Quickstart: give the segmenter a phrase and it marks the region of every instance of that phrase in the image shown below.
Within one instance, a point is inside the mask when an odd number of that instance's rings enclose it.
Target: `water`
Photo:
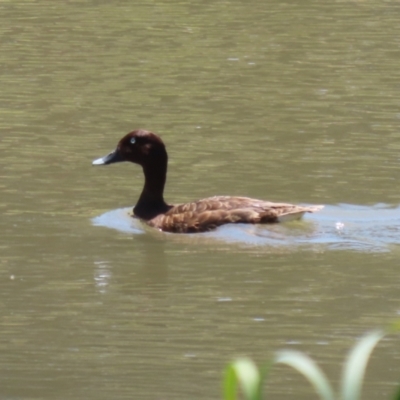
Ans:
[[[394,2],[345,1],[323,2],[194,2],[106,3],[97,1],[58,3],[42,0],[38,2],[3,2],[0,6],[1,59],[0,72],[1,276],[0,392],[2,398],[87,399],[219,399],[223,367],[236,356],[247,355],[262,363],[280,348],[303,350],[316,359],[336,383],[345,353],[363,332],[399,317],[398,231],[400,224],[398,177],[400,153],[399,70],[399,9]],[[274,201],[326,205],[325,210],[288,224],[265,226],[225,226],[216,231],[198,235],[172,235],[153,230],[125,216],[138,197],[144,180],[139,167],[125,164],[93,169],[90,161],[111,151],[125,133],[139,127],[158,132],[166,143],[170,159],[165,199],[173,204],[214,195],[242,195]],[[398,337],[393,336],[379,345],[368,371],[363,399],[389,398],[400,373]],[[270,375],[269,396],[280,399],[310,399],[312,390],[301,376],[279,367]]]
[[[308,221],[294,221],[282,224],[259,225],[237,224],[230,224],[220,227],[214,231],[192,235],[180,235],[165,233],[156,233],[138,220],[132,218],[132,207],[109,211],[99,216],[95,217],[92,221],[95,226],[103,226],[123,232],[134,234],[151,234],[167,240],[172,240],[201,243],[205,244],[219,242],[251,246],[258,246],[257,251],[270,250],[276,247],[284,247],[310,249],[318,249],[318,251],[337,250],[350,250],[368,252],[391,251],[400,241],[399,231],[400,227],[400,207],[395,208],[384,204],[378,204],[372,207],[344,204],[325,207],[323,212],[304,218]]]

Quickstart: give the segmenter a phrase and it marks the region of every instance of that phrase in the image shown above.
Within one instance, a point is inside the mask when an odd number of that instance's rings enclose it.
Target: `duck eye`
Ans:
[[[130,141],[131,144],[135,144],[136,140],[135,138],[131,138]]]

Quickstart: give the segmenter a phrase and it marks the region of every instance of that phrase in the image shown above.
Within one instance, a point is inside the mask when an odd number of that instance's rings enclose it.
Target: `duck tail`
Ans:
[[[311,212],[309,213],[317,212],[324,208],[324,205],[317,205],[313,206],[304,207],[306,208],[306,212]]]
[[[303,215],[307,212],[312,213],[317,212],[324,208],[324,206],[322,205],[314,205],[316,206],[298,207],[291,211],[282,214],[278,216],[278,222],[285,222],[294,220],[302,218]]]

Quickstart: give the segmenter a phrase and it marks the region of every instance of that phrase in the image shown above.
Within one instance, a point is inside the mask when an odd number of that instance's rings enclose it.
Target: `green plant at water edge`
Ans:
[[[287,350],[278,351],[272,361],[259,369],[254,362],[248,359],[239,359],[233,362],[226,367],[224,382],[224,400],[238,400],[239,389],[243,394],[243,398],[247,400],[260,400],[264,397],[262,391],[267,375],[273,364],[285,364],[290,366],[302,374],[312,385],[322,400],[333,400],[337,399],[346,400],[359,400],[365,371],[368,361],[373,350],[380,340],[387,334],[400,330],[400,321],[385,330],[376,330],[368,333],[360,339],[352,349],[346,359],[344,365],[339,393],[335,394],[325,374],[312,359],[303,353],[297,351]],[[394,400],[400,400],[400,387],[392,399]]]

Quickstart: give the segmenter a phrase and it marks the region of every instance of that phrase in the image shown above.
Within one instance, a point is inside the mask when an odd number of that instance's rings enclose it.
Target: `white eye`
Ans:
[[[135,144],[136,140],[133,136],[130,140],[131,145],[132,144]]]

